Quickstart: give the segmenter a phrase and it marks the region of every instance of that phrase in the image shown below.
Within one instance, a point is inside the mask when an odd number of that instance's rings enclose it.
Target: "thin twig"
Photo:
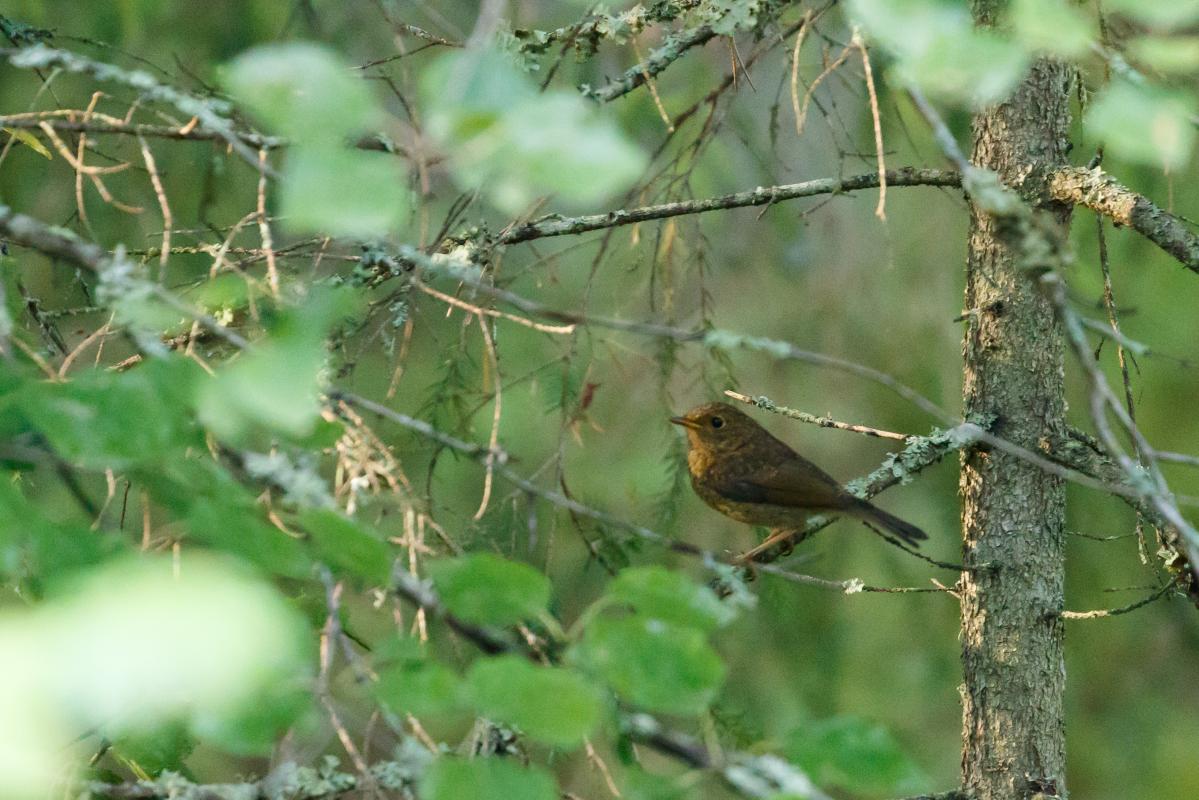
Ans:
[[[908,434],[898,433],[861,425],[839,422],[826,416],[820,417],[796,409],[778,405],[765,396],[751,396],[727,389],[724,394],[732,399],[803,422],[821,427],[848,431],[874,437],[905,441],[910,438]]]
[[[1175,588],[1175,581],[1170,581],[1156,591],[1144,598],[1124,606],[1110,609],[1099,609],[1082,612],[1076,611],[1062,611],[1055,615],[1065,619],[1082,620],[1109,617],[1125,614],[1150,604],[1165,596],[1171,589]]]
[[[878,102],[870,59],[867,48],[858,30],[855,28],[853,35],[852,42],[860,52],[864,71],[872,118],[879,177],[879,198],[875,214],[881,222],[886,220],[885,208],[887,184],[881,121]]]

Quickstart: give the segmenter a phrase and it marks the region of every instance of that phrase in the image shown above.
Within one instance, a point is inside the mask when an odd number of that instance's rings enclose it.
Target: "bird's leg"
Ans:
[[[796,538],[803,530],[792,528],[776,528],[771,530],[771,534],[761,543],[737,557],[736,562],[743,564],[751,564],[762,554],[777,548],[779,557],[788,555],[793,551]]]

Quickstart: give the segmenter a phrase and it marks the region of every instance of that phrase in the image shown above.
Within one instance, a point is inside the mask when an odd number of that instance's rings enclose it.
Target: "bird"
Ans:
[[[714,402],[695,407],[684,415],[671,417],[669,421],[686,429],[689,445],[687,461],[693,490],[710,507],[735,520],[772,529],[772,537],[741,557],[748,560],[779,541],[788,541],[802,529],[811,515],[835,514],[853,517],[885,535],[889,533],[915,547],[929,536],[919,528],[847,492],[832,476],[779,440],[749,416],[726,403]]]

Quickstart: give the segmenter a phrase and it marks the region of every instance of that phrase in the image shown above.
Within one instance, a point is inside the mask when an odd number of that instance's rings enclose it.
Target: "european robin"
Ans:
[[[705,503],[725,515],[741,522],[771,528],[773,536],[746,556],[752,556],[769,544],[787,538],[803,528],[810,515],[837,514],[853,517],[874,528],[880,528],[913,545],[929,537],[922,530],[848,492],[832,477],[767,431],[747,415],[729,405],[717,402],[698,406],[683,416],[670,418],[671,422],[686,428],[689,443],[688,464],[693,489]]]

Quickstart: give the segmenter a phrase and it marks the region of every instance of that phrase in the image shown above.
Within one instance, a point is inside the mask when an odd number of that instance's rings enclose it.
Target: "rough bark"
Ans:
[[[963,787],[980,800],[1016,800],[1041,792],[1049,796],[1065,793],[1063,624],[1057,613],[1063,605],[1064,489],[1060,480],[1021,460],[995,450],[973,448],[963,452],[960,490],[963,502],[964,562],[968,568],[962,583],[963,737]],[[1039,295],[1012,252],[1003,245],[994,218],[973,209],[967,267],[966,308],[974,309],[964,342],[964,397],[967,419],[991,420],[991,432],[1037,452],[1064,432],[1063,345],[1051,306]],[[1043,196],[1044,175],[1064,163],[1068,144],[1070,68],[1050,61],[1038,61],[1009,101],[974,116],[973,163],[991,169],[1034,204]],[[978,24],[990,24],[1000,3],[977,0],[974,9]],[[1063,224],[1068,221],[1069,208],[1048,209]]]

